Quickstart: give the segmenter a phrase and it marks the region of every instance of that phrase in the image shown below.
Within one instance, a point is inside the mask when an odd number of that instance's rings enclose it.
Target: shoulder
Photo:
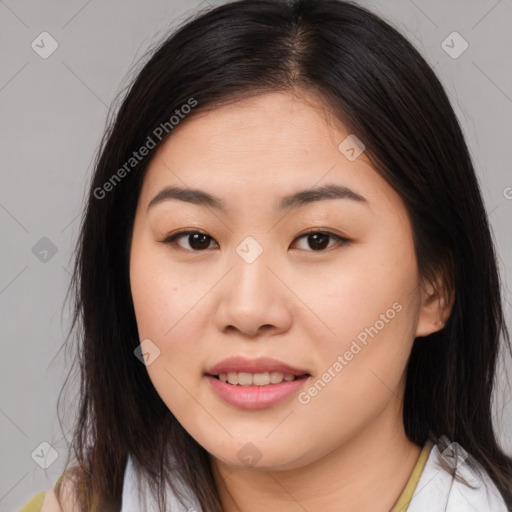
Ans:
[[[26,503],[22,507],[18,512],[39,512],[42,506],[45,499],[46,494],[44,490],[33,497]]]
[[[63,511],[58,501],[54,489],[49,489],[49,490],[40,492],[28,501],[18,512],[63,512]]]
[[[29,500],[18,512],[75,512],[78,508],[77,494],[75,484],[73,478],[63,474],[59,479],[55,487],[38,493]],[[58,492],[60,496],[60,501],[57,496]]]
[[[460,445],[447,441],[448,448],[441,449],[434,443],[408,508],[408,512],[422,512],[426,509],[433,510],[444,510],[448,512],[468,512],[476,510],[499,512],[509,512],[501,494],[484,468],[469,454]]]

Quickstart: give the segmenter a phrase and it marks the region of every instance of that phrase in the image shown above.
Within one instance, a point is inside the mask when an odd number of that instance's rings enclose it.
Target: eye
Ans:
[[[195,252],[199,252],[208,249],[210,244],[214,239],[205,233],[198,231],[182,231],[166,238],[162,243],[169,244],[178,244],[181,248]],[[347,244],[349,240],[333,233],[324,231],[311,231],[296,238],[293,242],[306,238],[308,243],[314,252],[318,252],[330,247],[329,240],[332,240],[340,245]],[[185,247],[177,242],[184,237],[189,237],[185,239],[190,247]]]
[[[340,236],[330,232],[318,231],[310,231],[310,232],[303,234],[294,240],[299,240],[303,238],[306,238],[308,244],[309,244],[313,251],[317,252],[322,251],[327,247],[331,247],[328,244],[330,238],[336,242],[340,245],[343,245],[349,242],[349,240]]]
[[[179,244],[182,248],[198,252],[202,251],[208,248],[210,241],[214,239],[207,234],[197,231],[181,231],[163,240],[163,243],[170,244],[175,244],[180,239],[185,237],[190,247],[184,247]]]

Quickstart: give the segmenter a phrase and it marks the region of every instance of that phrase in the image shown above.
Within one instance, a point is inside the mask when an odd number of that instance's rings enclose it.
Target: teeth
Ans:
[[[226,380],[231,384],[236,385],[239,383],[238,378],[238,373],[236,372],[228,372]]]
[[[253,381],[253,375],[249,373],[239,372],[238,375],[238,384],[241,385],[252,385]]]
[[[244,372],[228,372],[228,373],[219,373],[219,379],[224,382],[235,385],[249,386],[247,385],[263,386],[271,384],[278,384],[284,381],[290,381],[295,380],[296,376],[289,374],[284,374],[280,372],[271,372],[255,373],[255,374]]]
[[[272,384],[276,384],[282,382],[284,376],[283,373],[279,372],[270,372],[270,381]]]
[[[271,381],[270,376],[271,375],[267,372],[263,373],[257,373],[252,376],[252,384],[258,386],[268,385]]]

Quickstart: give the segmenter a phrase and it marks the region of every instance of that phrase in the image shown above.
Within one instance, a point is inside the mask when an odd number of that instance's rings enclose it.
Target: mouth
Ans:
[[[207,375],[230,385],[237,386],[271,386],[280,384],[283,382],[289,382],[310,377],[310,373],[305,373],[301,375],[296,375],[274,371],[270,372],[253,373],[245,372],[223,372],[217,375]]]
[[[248,359],[238,356],[223,360],[206,371],[205,376],[215,394],[225,402],[238,408],[247,409],[261,409],[273,406],[298,392],[311,377],[311,373],[303,369],[294,367],[277,360],[269,358]]]
[[[283,380],[291,381],[295,378],[310,375],[306,369],[301,369],[290,365],[276,359],[265,357],[250,359],[240,356],[235,356],[223,360],[208,369],[206,375],[212,376],[234,385],[265,385],[279,383]]]

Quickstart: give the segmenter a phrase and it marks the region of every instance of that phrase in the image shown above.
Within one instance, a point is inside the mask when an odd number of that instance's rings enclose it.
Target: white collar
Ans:
[[[156,503],[152,496],[149,495],[147,483],[140,477],[135,466],[134,459],[129,455],[124,477],[122,496],[122,505],[121,512],[160,512]],[[185,507],[181,504],[176,496],[169,487],[167,490],[167,510],[175,512],[203,512],[197,499],[190,490],[181,483],[177,483],[177,487],[184,496]]]
[[[423,512],[427,511],[444,512],[509,512],[500,492],[482,467],[482,477],[472,472],[466,464],[457,465],[457,473],[477,488],[473,489],[458,480],[440,464],[442,456],[436,444],[432,448],[419,479],[409,506],[406,512]],[[156,504],[149,495],[147,504],[144,500],[144,493],[138,493],[138,483],[144,491],[148,486],[138,477],[133,459],[129,455],[124,478],[121,512],[159,512]],[[191,491],[182,484],[178,484],[180,491],[184,489],[185,503],[185,508],[178,500],[175,494],[169,488],[167,492],[167,502],[168,510],[179,512],[203,512],[198,501]]]
[[[407,512],[424,512],[428,510],[439,512],[509,512],[503,498],[494,483],[481,465],[463,450],[464,455],[459,454],[459,464],[453,462],[451,467],[456,467],[456,474],[462,477],[475,488],[470,487],[464,483],[459,481],[440,464],[446,451],[440,452],[437,444],[434,444],[431,450],[412,497]],[[481,472],[481,476],[470,469],[468,464],[463,462],[465,456],[472,459]],[[448,445],[451,445],[450,441],[443,436]],[[458,445],[454,442],[453,447]]]

